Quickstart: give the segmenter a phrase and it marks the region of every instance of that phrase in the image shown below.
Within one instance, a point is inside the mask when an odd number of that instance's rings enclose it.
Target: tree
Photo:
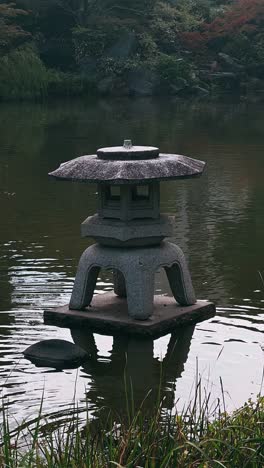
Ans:
[[[30,33],[26,31],[19,25],[19,21],[21,17],[28,15],[28,13],[24,10],[16,8],[14,3],[0,3],[0,50],[1,54],[7,53],[13,48],[17,47],[22,44],[30,38]]]
[[[205,26],[205,34],[209,40],[219,37],[233,36],[238,33],[250,33],[262,29],[264,25],[264,0],[236,0],[232,6],[221,16],[219,16],[213,21]]]
[[[237,36],[242,34],[249,36],[263,33],[264,21],[264,0],[236,0],[219,14],[210,22],[203,22],[198,29],[192,32],[185,32],[180,36],[186,46],[191,49],[197,49],[203,47],[207,47],[211,44],[215,47],[218,43],[220,48],[226,43],[233,40]]]

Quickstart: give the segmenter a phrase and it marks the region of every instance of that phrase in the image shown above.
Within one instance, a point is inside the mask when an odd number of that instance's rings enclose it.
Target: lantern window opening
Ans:
[[[132,201],[149,201],[150,199],[150,194],[149,185],[139,185],[134,187],[133,188],[131,193],[132,197]]]
[[[110,185],[106,190],[106,196],[107,200],[112,201],[120,201],[121,197],[121,193],[120,186]]]

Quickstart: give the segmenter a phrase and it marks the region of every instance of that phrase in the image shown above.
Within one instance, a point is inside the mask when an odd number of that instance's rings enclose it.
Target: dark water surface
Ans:
[[[171,408],[176,397],[183,405],[190,397],[198,366],[205,387],[216,397],[220,392],[219,376],[222,377],[228,408],[235,408],[260,391],[263,368],[264,290],[258,271],[264,271],[264,107],[249,104],[181,104],[172,101],[130,100],[102,101],[93,102],[72,101],[41,105],[1,105],[0,112],[0,388],[17,420],[35,417],[44,388],[45,393],[44,412],[64,418],[75,394],[81,405],[87,395],[92,414],[105,405],[121,411],[125,407],[123,379],[125,365],[132,379],[136,401],[141,401],[149,389],[158,387],[162,368],[162,388],[166,397],[165,407]],[[87,332],[50,327],[43,324],[43,308],[68,303],[80,254],[90,242],[80,238],[80,222],[96,211],[96,187],[84,184],[61,183],[50,180],[47,174],[62,162],[83,154],[93,153],[98,147],[121,144],[125,138],[131,138],[135,144],[159,146],[163,152],[176,152],[206,160],[208,164],[206,173],[201,179],[162,184],[162,211],[177,215],[175,240],[184,250],[189,262],[198,298],[214,300],[217,305],[217,317],[154,341],[88,335]],[[86,365],[78,370],[58,372],[36,367],[24,359],[21,352],[36,341],[49,338],[62,338],[74,341],[90,351],[92,357]],[[99,279],[97,293],[112,289],[112,277],[106,271]],[[165,277],[158,273],[156,289],[169,294]]]

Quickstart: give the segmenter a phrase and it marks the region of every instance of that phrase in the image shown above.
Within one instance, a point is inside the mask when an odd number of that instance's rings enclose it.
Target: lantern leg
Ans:
[[[120,297],[124,298],[127,296],[126,289],[126,284],[124,276],[121,272],[117,270],[113,270],[113,274],[114,290],[115,294]]]
[[[165,269],[171,290],[173,295],[175,299],[180,305],[187,306],[195,304],[196,300],[194,289],[193,289],[191,277],[184,257],[183,257],[170,267],[165,267]]]
[[[84,251],[81,257],[78,267],[71,298],[69,308],[75,310],[81,310],[90,305],[94,292],[98,275],[101,267],[107,270],[113,270],[114,274],[114,290],[117,295],[124,298],[127,297],[128,313],[131,317],[137,320],[146,320],[153,314],[154,288],[154,279],[156,270],[161,267],[165,268],[171,289],[174,297],[179,304],[183,306],[193,305],[196,301],[191,279],[186,260],[182,251],[177,245],[167,242],[163,242],[160,246],[149,248],[138,248],[129,249],[128,252],[122,249],[113,249],[95,244]]]
[[[127,299],[128,313],[131,318],[138,320],[146,320],[151,316],[153,312],[154,290],[154,272],[146,270],[142,270],[138,268],[134,268],[125,274],[126,283]]]
[[[94,264],[94,259],[93,255],[90,255],[90,248],[85,250],[80,259],[74,284],[69,306],[70,309],[77,310],[81,310],[88,306],[91,303],[96,285],[97,279],[100,269],[100,267]]]

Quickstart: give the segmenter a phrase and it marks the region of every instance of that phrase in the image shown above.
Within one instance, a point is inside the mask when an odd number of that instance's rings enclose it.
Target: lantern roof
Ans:
[[[59,168],[48,174],[57,179],[76,181],[81,181],[89,183],[118,184],[142,184],[161,181],[196,177],[202,175],[206,162],[176,154],[168,154],[160,153],[158,148],[141,146],[132,146],[130,139],[125,141],[123,147],[100,148],[97,152],[97,154],[81,156],[69,161],[62,163]]]

